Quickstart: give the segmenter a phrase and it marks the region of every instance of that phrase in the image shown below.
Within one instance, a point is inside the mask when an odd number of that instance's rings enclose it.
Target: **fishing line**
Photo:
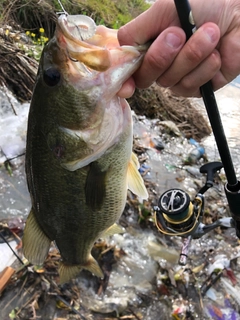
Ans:
[[[65,15],[69,15],[68,14],[62,4],[60,0],[58,0],[58,2],[62,10],[62,12],[58,12],[55,14],[63,14],[64,12]]]
[[[20,157],[25,155],[25,152],[16,156],[12,157],[13,158],[8,158],[6,154],[4,153],[2,149],[1,150],[2,152],[6,158],[7,159],[3,162],[6,163],[4,162],[9,162]]]
[[[59,295],[56,295],[57,299],[58,299],[62,302],[69,308],[71,309],[71,311],[80,316],[81,316],[82,320],[87,320],[79,311],[70,304],[63,298]]]
[[[20,258],[10,245],[6,239],[1,233],[0,231],[0,236],[4,242],[5,242],[16,257],[20,262],[21,264],[25,265],[21,258]]]

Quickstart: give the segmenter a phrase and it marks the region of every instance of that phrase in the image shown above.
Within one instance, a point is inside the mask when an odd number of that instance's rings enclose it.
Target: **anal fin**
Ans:
[[[91,256],[93,255],[90,255],[88,260],[86,264],[82,267],[85,269],[86,269],[92,273],[96,276],[102,278],[104,277],[104,275],[100,267],[99,266],[98,262]]]
[[[102,237],[104,238],[115,234],[125,233],[125,229],[119,225],[118,226],[115,222],[114,224],[104,231],[101,236]]]
[[[26,224],[24,231],[23,238],[23,253],[26,258],[33,264],[39,265],[43,264],[43,263],[47,256],[51,243],[51,241],[45,234],[42,230],[37,221],[33,212],[32,208],[27,219]]]

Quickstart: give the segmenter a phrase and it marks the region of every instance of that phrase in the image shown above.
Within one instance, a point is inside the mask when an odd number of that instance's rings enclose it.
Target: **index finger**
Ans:
[[[135,19],[130,22],[126,25],[120,28],[118,32],[118,39],[121,45],[137,45],[144,44],[150,40],[155,38],[165,29],[170,26],[180,26],[179,22],[174,4],[174,1],[160,0],[162,1],[156,1],[148,10],[144,12]]]

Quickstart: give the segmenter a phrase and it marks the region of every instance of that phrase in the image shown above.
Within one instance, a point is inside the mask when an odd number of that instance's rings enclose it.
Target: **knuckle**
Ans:
[[[181,81],[181,87],[185,89],[183,90],[190,93],[191,92],[195,92],[197,88],[197,87],[195,83],[191,77],[186,77],[188,76],[184,77]]]
[[[172,83],[174,82],[170,80],[172,79],[164,75],[162,75],[162,76],[158,78],[157,83],[159,85],[162,87],[166,88],[169,87],[173,86],[176,83]]]
[[[194,45],[190,45],[188,49],[185,54],[186,54],[186,56],[187,60],[191,62],[192,63],[197,64],[204,59],[204,57],[203,53],[200,49],[198,45],[197,47]]]
[[[177,95],[184,97],[201,97],[199,87],[194,87],[187,84],[185,87],[185,84],[182,82],[179,83],[173,87],[171,87],[171,91]]]
[[[216,51],[214,51],[210,56],[210,64],[211,68],[215,71],[220,69],[221,67],[221,58],[218,52]]]
[[[169,66],[169,61],[168,57],[164,56],[162,56],[154,54],[149,54],[148,58],[148,62],[149,66],[155,70],[158,69],[160,74],[161,73]]]

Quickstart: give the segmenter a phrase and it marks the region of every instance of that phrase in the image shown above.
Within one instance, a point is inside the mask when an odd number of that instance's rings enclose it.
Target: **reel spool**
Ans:
[[[196,228],[199,222],[198,219],[200,215],[202,207],[203,201],[202,197],[198,195],[192,203],[188,194],[184,191],[180,189],[170,189],[163,193],[159,198],[158,207],[155,207],[155,221],[156,225],[160,232],[169,235],[173,235],[186,236],[192,233]]]

